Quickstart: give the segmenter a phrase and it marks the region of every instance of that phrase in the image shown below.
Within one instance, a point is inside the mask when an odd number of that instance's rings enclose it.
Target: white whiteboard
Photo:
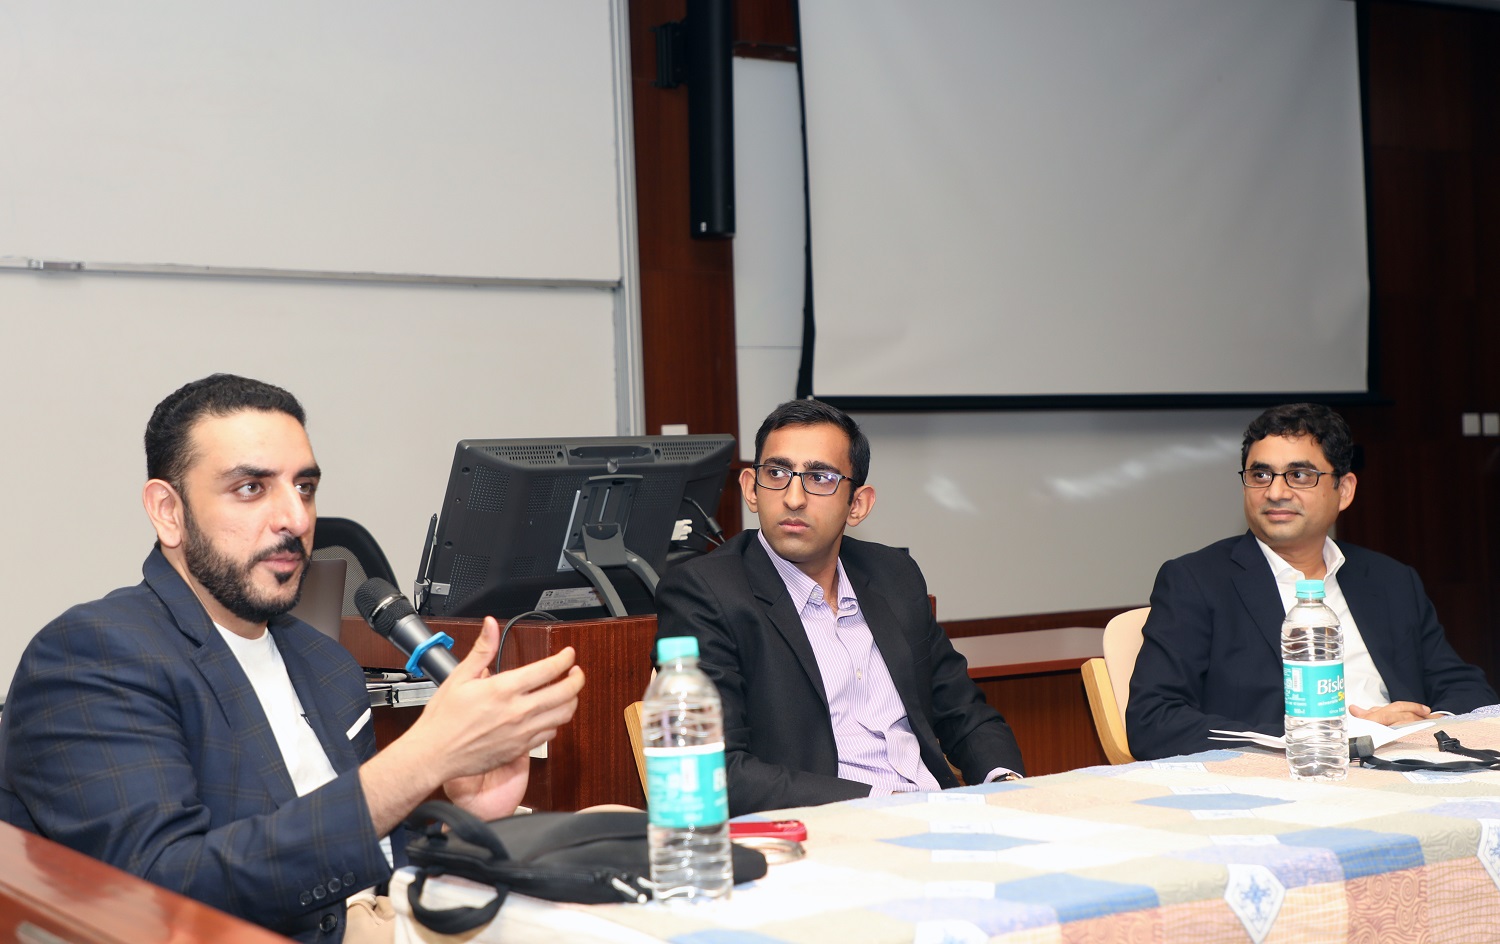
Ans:
[[[342,0],[203,3],[192,0],[9,0],[0,8],[0,126],[6,129],[0,160],[0,257],[334,271],[617,280],[622,276],[610,0]]]
[[[141,506],[144,426],[154,404],[183,383],[216,371],[243,373],[287,387],[304,402],[315,454],[326,473],[318,511],[366,524],[383,547],[404,590],[415,575],[428,520],[439,504],[458,439],[638,433],[639,347],[633,251],[633,167],[624,0],[464,0],[227,4],[18,0],[0,4],[0,118],[6,130],[0,165],[0,401],[8,448],[0,485],[13,498],[0,560],[0,587],[12,608],[0,630],[0,691],[31,635],[69,606],[136,582],[153,537]],[[110,264],[509,279],[566,285],[548,288],[400,282],[26,271],[30,259]]]
[[[0,686],[4,688],[29,637],[69,606],[140,581],[140,566],[155,539],[139,500],[145,476],[142,436],[153,406],[179,385],[216,371],[237,372],[286,387],[302,400],[316,457],[325,473],[318,500],[319,514],[353,518],[369,528],[385,550],[405,592],[416,573],[428,518],[440,506],[455,444],[460,438],[615,434],[613,299],[604,292],[242,281],[94,275],[70,276],[0,273],[0,310],[7,364],[0,376],[8,455],[0,467],[0,490],[11,497],[0,557],[0,580],[10,609],[0,631]]]

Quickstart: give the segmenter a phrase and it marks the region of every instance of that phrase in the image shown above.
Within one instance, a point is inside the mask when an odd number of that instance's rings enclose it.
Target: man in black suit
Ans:
[[[1150,759],[1207,750],[1222,744],[1209,739],[1211,729],[1282,734],[1284,719],[1279,630],[1299,579],[1323,579],[1328,603],[1339,616],[1344,635],[1346,699],[1350,715],[1392,725],[1423,719],[1437,712],[1462,713],[1499,700],[1480,669],[1465,663],[1451,648],[1415,570],[1383,555],[1331,539],[1328,532],[1355,495],[1356,477],[1351,471],[1353,448],[1348,427],[1336,412],[1317,404],[1292,404],[1271,408],[1251,423],[1243,437],[1241,478],[1249,532],[1164,564],[1158,575],[1131,684],[1126,719],[1129,744],[1136,759]]]
[[[968,677],[966,664],[932,616],[922,573],[905,551],[843,537],[874,508],[875,490],[865,483],[870,453],[869,442],[852,418],[831,406],[811,400],[783,403],[764,421],[756,437],[756,466],[741,472],[741,491],[762,527],[739,534],[715,552],[670,571],[658,587],[659,637],[690,635],[699,639],[701,666],[717,685],[723,702],[730,814],[957,786],[950,760],[970,783],[1009,778],[1024,772],[1012,731]]]

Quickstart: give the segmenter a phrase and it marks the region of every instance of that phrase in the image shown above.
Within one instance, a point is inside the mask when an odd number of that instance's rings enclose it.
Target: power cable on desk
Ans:
[[[505,624],[499,638],[495,660],[495,670],[497,674],[500,670],[500,660],[507,637],[513,625],[524,618],[535,617],[548,621],[556,622],[561,620],[555,614],[546,611],[530,610],[517,615],[509,619]]]

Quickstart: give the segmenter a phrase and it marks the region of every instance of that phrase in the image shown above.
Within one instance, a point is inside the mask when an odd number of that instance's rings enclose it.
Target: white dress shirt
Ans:
[[[1332,539],[1325,537],[1323,556],[1326,573],[1324,577],[1324,603],[1332,609],[1339,621],[1343,637],[1346,704],[1366,709],[1389,704],[1389,691],[1370,655],[1338,583],[1337,574],[1345,562],[1345,557]],[[1288,563],[1257,537],[1257,542],[1273,572],[1285,611],[1289,611],[1296,601],[1295,584],[1306,576]]]

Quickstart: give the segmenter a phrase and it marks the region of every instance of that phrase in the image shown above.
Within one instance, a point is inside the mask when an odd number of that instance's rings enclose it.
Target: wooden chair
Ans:
[[[635,762],[643,791],[647,791],[647,777],[644,754],[644,744],[642,728],[643,708],[643,701],[636,701],[625,708],[623,713],[628,736],[631,744]]]
[[[1104,658],[1090,658],[1081,668],[1085,690],[1101,744],[1111,764],[1131,763],[1135,760],[1130,753],[1124,720],[1130,680],[1142,640],[1141,632],[1150,608],[1144,607],[1122,613],[1110,620],[1105,629],[1103,637]]]

